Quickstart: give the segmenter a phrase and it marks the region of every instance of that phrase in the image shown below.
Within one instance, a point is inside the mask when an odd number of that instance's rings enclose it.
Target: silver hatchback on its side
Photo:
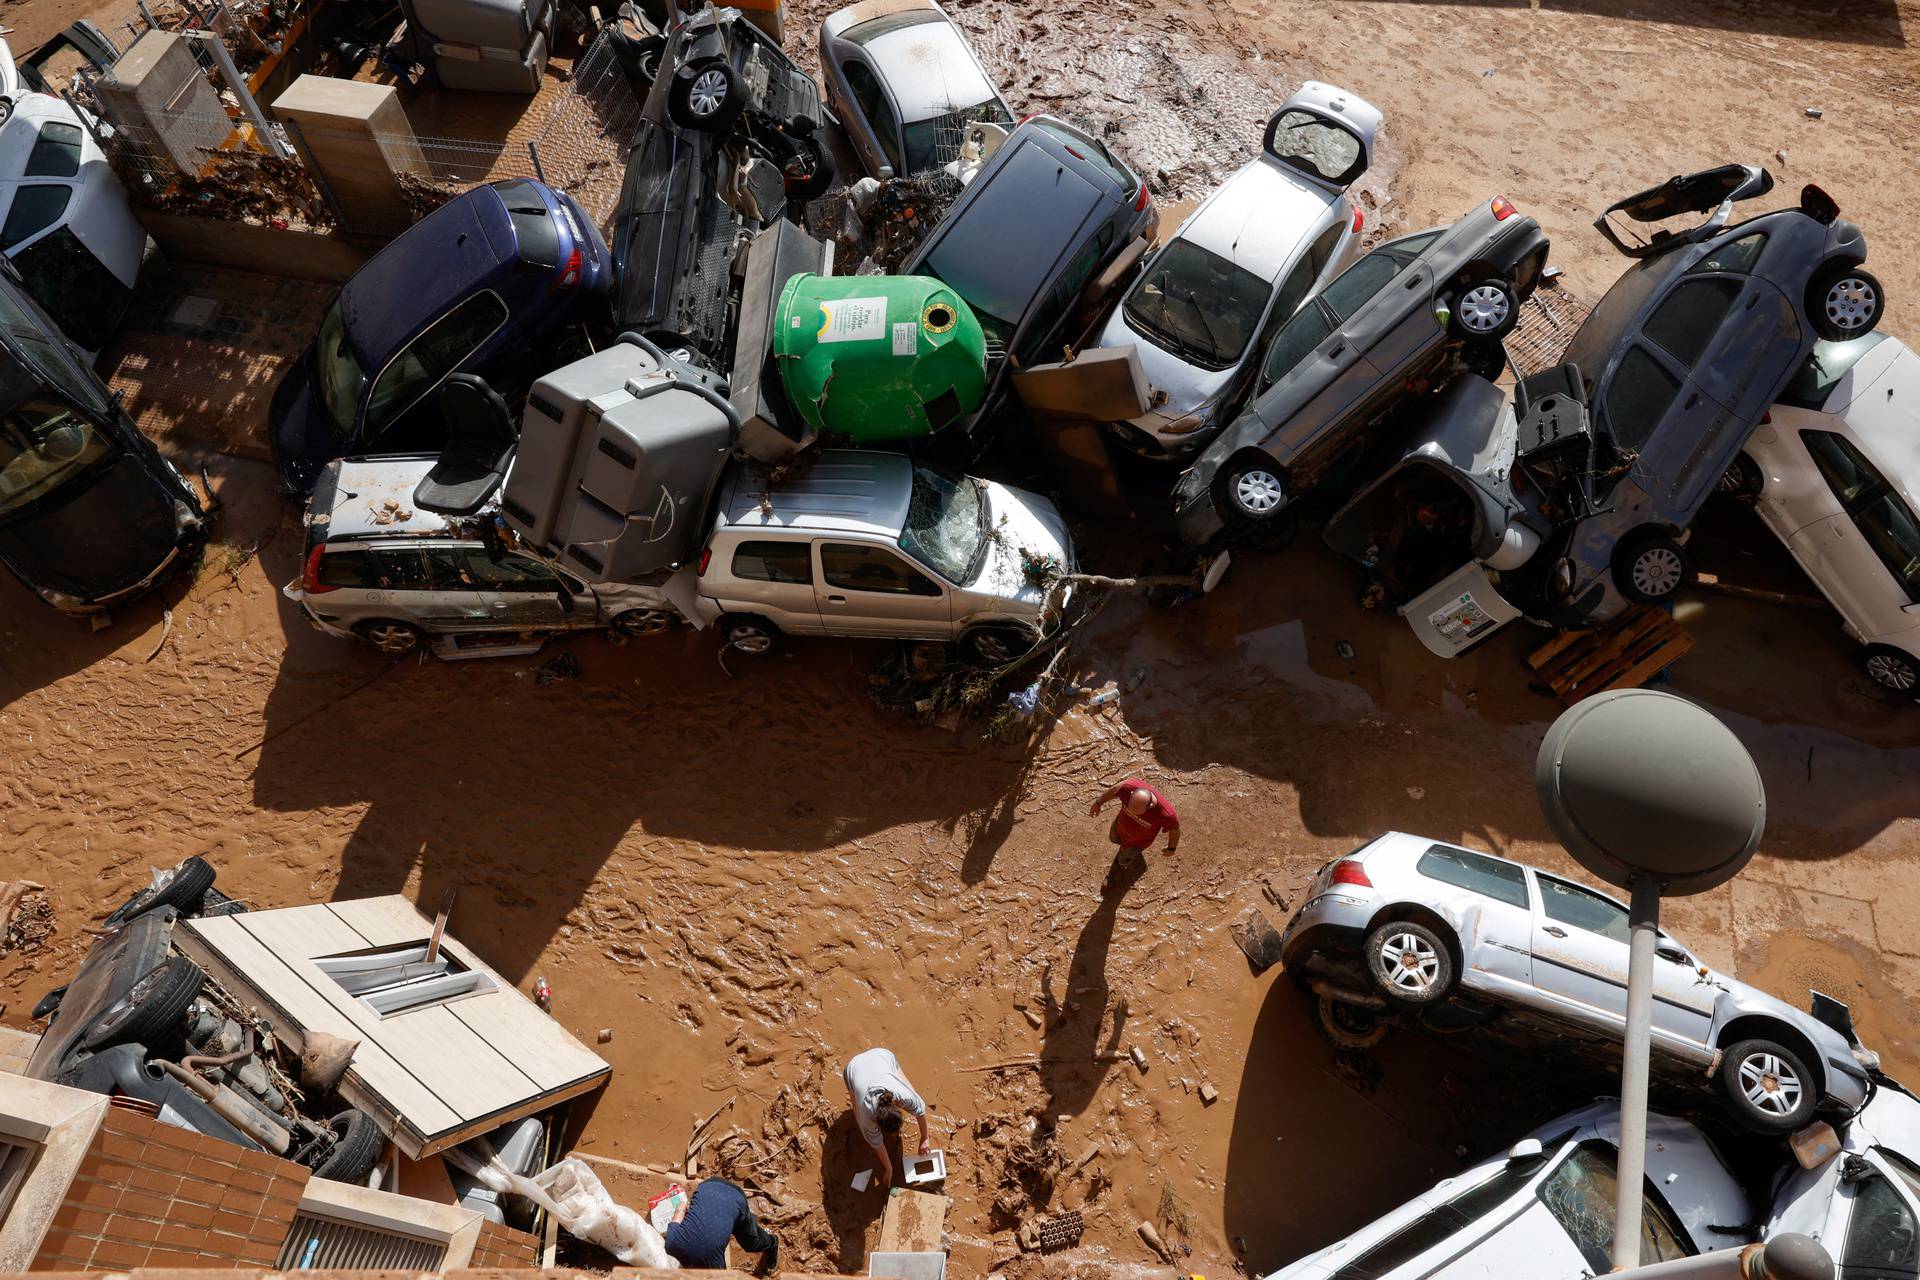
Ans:
[[[1406,833],[1392,832],[1321,868],[1282,937],[1282,961],[1295,980],[1319,993],[1321,1020],[1338,1043],[1362,1045],[1385,1033],[1380,1011],[1418,1013],[1456,995],[1616,1037],[1624,1035],[1628,908],[1600,892],[1533,867]],[[1737,1120],[1753,1130],[1784,1135],[1805,1126],[1819,1110],[1849,1113],[1867,1101],[1877,1057],[1853,1041],[1844,1005],[1816,995],[1817,1018],[1706,966],[1662,930],[1655,968],[1653,1052],[1715,1079]]]

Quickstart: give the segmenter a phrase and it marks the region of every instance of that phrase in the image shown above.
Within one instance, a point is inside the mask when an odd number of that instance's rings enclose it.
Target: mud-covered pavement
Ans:
[[[277,593],[297,572],[299,529],[255,462],[206,457],[229,509],[200,574],[94,635],[0,581],[0,828],[8,873],[51,885],[52,936],[0,956],[8,1026],[73,966],[95,921],[159,865],[207,853],[229,894],[269,906],[402,890],[427,905],[458,889],[452,929],[524,988],[545,974],[560,1018],[585,1039],[610,1026],[614,1081],[585,1125],[585,1150],[641,1163],[677,1160],[693,1120],[738,1096],[711,1156],[773,1194],[786,1266],[863,1271],[882,1197],[849,1189],[861,1161],[838,1076],[846,1055],[877,1042],[893,1047],[933,1108],[935,1142],[948,1150],[958,1274],[1064,1272],[1083,1261],[1151,1262],[1132,1230],[1142,1218],[1193,1249],[1183,1271],[1265,1270],[1344,1234],[1564,1106],[1609,1086],[1606,1069],[1530,1061],[1517,1077],[1497,1047],[1400,1036],[1359,1062],[1335,1058],[1284,976],[1252,978],[1227,929],[1255,905],[1279,923],[1312,868],[1385,828],[1409,829],[1563,867],[1531,798],[1531,756],[1557,705],[1528,689],[1520,633],[1448,665],[1426,655],[1401,622],[1357,609],[1358,581],[1313,541],[1241,563],[1220,593],[1172,614],[1117,603],[1081,649],[1086,683],[1138,684],[1103,711],[1072,711],[1025,751],[918,726],[872,705],[866,678],[883,647],[820,642],[723,671],[708,637],[564,641],[535,660],[397,664],[317,635]],[[1784,197],[1817,179],[1864,228],[1892,301],[1885,327],[1912,340],[1920,318],[1915,177],[1903,157],[1920,99],[1909,38],[1920,8],[1858,3],[1698,3],[1677,23],[1666,6],[1603,0],[1424,5],[1387,0],[1146,8],[1108,2],[1065,6],[956,4],[1019,105],[1068,108],[1102,64],[1059,55],[1063,41],[1197,52],[1249,83],[1271,71],[1275,98],[1308,73],[1375,100],[1404,159],[1392,192],[1397,226],[1444,221],[1498,191],[1544,222],[1572,287],[1595,297],[1618,270],[1587,221],[1612,196],[1721,159],[1772,159]],[[1793,999],[1811,984],[1849,1000],[1896,1073],[1920,1080],[1920,796],[1920,709],[1883,702],[1859,678],[1832,614],[1693,592],[1680,611],[1699,641],[1670,686],[1719,710],[1760,761],[1771,800],[1765,851],[1732,887],[1669,907],[1669,927],[1711,962]],[[1133,772],[1166,789],[1186,820],[1182,852],[1104,898],[1105,824],[1085,812],[1099,789]],[[1700,531],[1705,568],[1791,586],[1792,569],[1749,516],[1722,512]],[[1204,191],[1210,134],[1188,145],[1160,126],[1142,135],[1169,201]],[[1071,1207],[1086,1215],[1083,1243],[1047,1264],[1018,1253],[1016,1220]],[[6,7],[21,48],[79,11],[29,0]],[[1220,111],[1253,151],[1265,105],[1226,97]],[[579,677],[541,685],[534,667],[563,648],[579,659]],[[1137,1045],[1149,1068],[1095,1058]]]

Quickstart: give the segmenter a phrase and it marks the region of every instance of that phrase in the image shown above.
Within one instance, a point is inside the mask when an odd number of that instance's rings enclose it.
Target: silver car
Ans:
[[[1628,908],[1605,894],[1533,867],[1396,831],[1322,867],[1282,937],[1282,958],[1290,975],[1321,996],[1320,1018],[1337,1042],[1359,1044],[1384,1034],[1383,1011],[1421,1016],[1456,995],[1618,1037],[1624,1032],[1628,936]],[[1821,1110],[1849,1113],[1868,1100],[1876,1057],[1824,1021],[1706,966],[1662,930],[1655,963],[1654,1053],[1715,1080],[1738,1121],[1756,1131],[1781,1134],[1801,1129]]]
[[[1269,119],[1262,152],[1205,200],[1148,261],[1097,339],[1098,347],[1136,346],[1145,377],[1159,395],[1149,413],[1111,428],[1121,444],[1146,458],[1184,459],[1204,445],[1237,409],[1276,330],[1312,295],[1360,256],[1363,215],[1343,194],[1368,169],[1382,114],[1355,94],[1310,81]]]
[[[820,28],[820,61],[827,97],[868,175],[907,175],[939,168],[957,159],[965,125],[976,120],[1012,127],[1014,116],[959,30],[934,0],[867,0],[830,14]]]
[[[1542,1125],[1503,1155],[1468,1169],[1342,1240],[1267,1275],[1263,1280],[1425,1280],[1430,1277],[1527,1277],[1531,1280],[1569,1280],[1610,1271],[1619,1129],[1619,1105],[1609,1100],[1592,1103]],[[1652,1113],[1647,1117],[1646,1176],[1640,1263],[1647,1265],[1748,1244],[1753,1212],[1740,1183],[1704,1134],[1684,1121]]]

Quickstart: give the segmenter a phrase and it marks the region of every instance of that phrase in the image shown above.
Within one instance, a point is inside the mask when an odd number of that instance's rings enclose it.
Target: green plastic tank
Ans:
[[[940,280],[922,276],[825,277],[805,273],[794,276],[783,289],[775,317],[774,355],[786,395],[805,423],[816,432],[860,444],[898,440],[935,432],[965,417],[981,404],[986,384],[983,330],[967,304]]]

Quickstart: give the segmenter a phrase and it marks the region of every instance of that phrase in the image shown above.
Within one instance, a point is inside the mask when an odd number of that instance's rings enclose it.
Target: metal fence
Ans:
[[[1563,284],[1551,280],[1543,282],[1521,309],[1521,317],[1514,330],[1505,340],[1504,345],[1516,376],[1523,379],[1559,365],[1573,336],[1590,311],[1589,307]]]

